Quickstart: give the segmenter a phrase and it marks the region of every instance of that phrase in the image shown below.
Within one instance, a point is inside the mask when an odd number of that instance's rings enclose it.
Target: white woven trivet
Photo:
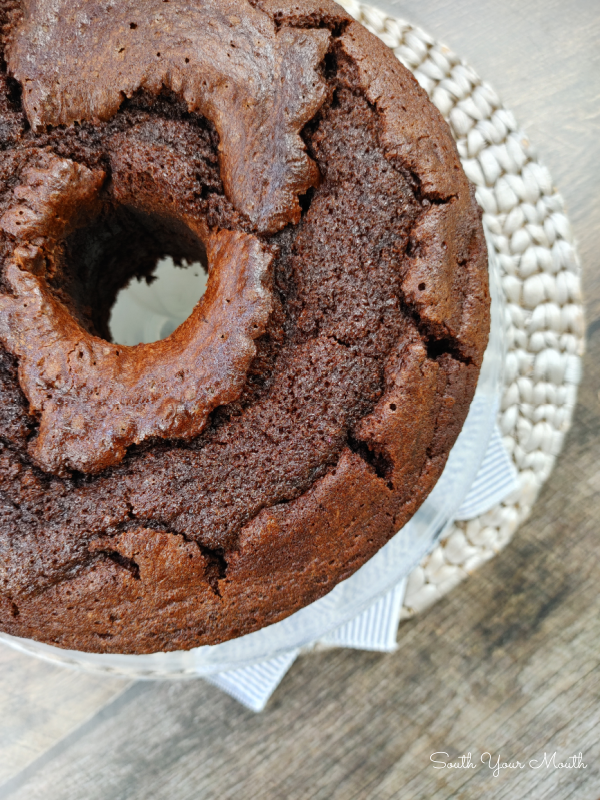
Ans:
[[[456,522],[448,535],[409,577],[402,615],[406,618],[432,604],[508,543],[519,524],[527,517],[543,483],[547,480],[571,420],[579,381],[584,329],[579,276],[580,268],[562,198],[553,187],[549,171],[538,162],[536,153],[510,111],[503,107],[495,91],[451,51],[419,29],[370,6],[343,0],[342,5],[388,46],[417,79],[451,127],[466,174],[477,187],[477,199],[484,211],[484,223],[499,257],[502,285],[507,302],[506,363],[502,401],[498,421],[506,450],[518,471],[520,488],[493,509],[466,522]]]
[[[510,540],[519,524],[527,517],[542,485],[548,478],[571,421],[579,381],[584,329],[579,276],[580,268],[562,198],[553,187],[549,171],[539,163],[527,136],[520,130],[511,112],[503,107],[495,91],[446,46],[437,43],[423,31],[372,6],[341,0],[341,5],[387,45],[418,80],[451,127],[466,174],[475,185],[489,240],[499,257],[502,287],[506,303],[506,357],[504,384],[498,422],[503,448],[493,438],[485,460],[496,479],[492,481],[484,463],[470,494],[446,536],[403,583],[354,620],[326,637],[325,644],[392,651],[398,619],[410,617],[435,602],[482,564],[499,552]],[[212,676],[211,681],[254,710],[261,710],[298,653],[297,649],[256,666]],[[500,462],[509,458],[516,473],[516,489],[483,514],[478,506],[503,495],[513,479],[510,468]]]

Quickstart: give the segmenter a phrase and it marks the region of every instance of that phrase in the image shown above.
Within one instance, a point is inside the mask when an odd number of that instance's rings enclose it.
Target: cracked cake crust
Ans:
[[[329,0],[186,3],[187,15],[215,22],[213,39],[238,42],[233,81],[250,68],[262,88],[248,80],[242,94],[198,88],[199,64],[185,61],[189,44],[202,35],[193,26],[178,34],[177,3],[149,3],[141,21],[139,4],[87,3],[103,33],[87,45],[84,26],[75,51],[64,44],[69,24],[82,24],[83,3],[65,0],[51,48],[35,58],[43,38],[37,25],[57,3],[4,1],[0,6],[7,71],[0,76],[0,257],[0,342],[0,627],[7,632],[69,648],[97,652],[144,653],[218,643],[274,623],[325,594],[369,559],[417,510],[441,474],[473,396],[489,328],[487,257],[479,212],[447,127],[418,85],[383,44]],[[7,324],[20,295],[15,279],[33,284],[91,346],[113,349],[107,320],[117,291],[134,276],[150,277],[159,257],[206,261],[206,243],[216,236],[253,242],[268,255],[269,302],[261,314],[251,356],[234,368],[236,391],[208,409],[203,423],[188,436],[176,430],[127,439],[115,460],[95,466],[55,456],[61,448],[48,446],[46,461],[38,455],[45,436],[31,351],[36,314]],[[14,209],[32,170],[45,162],[91,180],[89,207],[78,201],[72,226],[49,225],[38,242],[14,229]],[[278,89],[272,76],[290,79],[299,70],[302,89],[284,115],[272,111],[287,104],[291,88]],[[249,151],[267,177],[257,193],[254,169],[240,170]],[[193,315],[176,333],[186,346],[197,329]],[[127,70],[112,51],[132,52],[139,70]],[[158,13],[165,24],[164,41],[148,34]],[[87,378],[78,390],[92,422],[98,417],[85,397]],[[302,65],[285,70],[289,42]],[[260,40],[262,49],[255,64],[248,42]],[[57,47],[63,56],[61,75],[54,71]],[[211,69],[227,57],[215,48]],[[118,370],[105,385],[118,388]],[[144,344],[130,356],[139,364]],[[258,114],[245,116],[253,102]]]

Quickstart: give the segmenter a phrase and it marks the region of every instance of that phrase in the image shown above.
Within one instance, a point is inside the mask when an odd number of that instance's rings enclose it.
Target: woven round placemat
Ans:
[[[498,423],[505,446],[518,472],[520,488],[490,511],[469,521],[454,522],[448,534],[409,576],[401,618],[409,617],[431,605],[504,547],[528,515],[544,482],[548,479],[572,418],[580,372],[584,328],[580,281],[580,267],[564,205],[547,169],[539,163],[535,150],[509,110],[503,106],[496,92],[451,50],[411,24],[388,15],[373,6],[341,0],[347,11],[388,45],[419,82],[450,125],[467,177],[475,184],[489,241],[498,254],[506,306],[506,359]]]

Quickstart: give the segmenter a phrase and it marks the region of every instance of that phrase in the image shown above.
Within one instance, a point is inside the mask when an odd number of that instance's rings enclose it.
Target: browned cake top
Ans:
[[[105,652],[147,652],[216,643],[274,622],[322,595],[364,563],[413,514],[439,477],[472,398],[489,327],[486,254],[478,211],[447,127],[417,84],[387,49],[332,2],[175,1],[5,0],[0,9],[6,70],[0,77],[0,498],[0,617],[3,630],[69,647]],[[208,290],[186,322],[160,343],[127,347],[112,343],[107,321],[118,290],[134,277],[150,277],[159,258],[168,254],[179,260],[202,260],[209,272]]]

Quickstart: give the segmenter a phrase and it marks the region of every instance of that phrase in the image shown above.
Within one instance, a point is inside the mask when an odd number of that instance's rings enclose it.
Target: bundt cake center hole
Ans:
[[[160,340],[170,335],[191,313],[206,289],[207,277],[207,261],[205,248],[200,238],[180,220],[154,213],[146,213],[128,206],[117,206],[106,210],[87,225],[71,234],[64,243],[62,263],[49,281],[51,288],[69,308],[71,312],[90,333],[119,344],[129,345]]]
[[[109,326],[113,342],[130,346],[141,343],[149,343],[166,338],[191,314],[195,306],[206,290],[208,275],[200,261],[176,264],[173,258],[169,256],[159,260],[150,282],[144,278],[134,278],[125,287],[120,290],[111,311]]]

